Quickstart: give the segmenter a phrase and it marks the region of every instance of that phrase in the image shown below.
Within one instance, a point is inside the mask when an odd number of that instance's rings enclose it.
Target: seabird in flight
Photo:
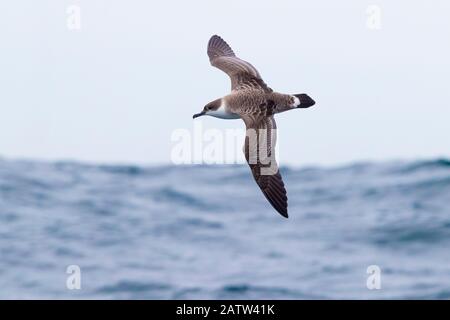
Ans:
[[[224,119],[242,119],[246,126],[247,132],[244,147],[244,153],[256,182],[271,205],[284,217],[288,217],[286,190],[275,159],[276,127],[274,115],[286,111],[299,108],[307,108],[314,105],[315,101],[306,94],[284,94],[272,91],[262,79],[256,68],[249,63],[237,57],[231,48],[221,37],[214,35],[209,41],[207,51],[211,65],[227,73],[231,80],[231,93],[223,97],[208,103],[200,113],[194,115],[193,118],[206,115]]]

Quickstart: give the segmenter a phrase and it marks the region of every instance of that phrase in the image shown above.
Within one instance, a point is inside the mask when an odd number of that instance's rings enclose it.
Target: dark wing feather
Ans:
[[[261,114],[246,114],[241,116],[246,125],[247,131],[244,148],[245,156],[256,182],[271,205],[284,217],[288,218],[287,203],[287,197],[285,188],[275,157],[276,133],[276,124],[273,115],[268,116]]]
[[[210,61],[211,64],[221,70],[228,74],[231,80],[231,90],[254,89],[259,89],[269,93],[273,90],[269,88],[262,79],[256,68],[244,60],[237,58],[230,46],[220,37],[214,34],[209,41],[207,50]]]

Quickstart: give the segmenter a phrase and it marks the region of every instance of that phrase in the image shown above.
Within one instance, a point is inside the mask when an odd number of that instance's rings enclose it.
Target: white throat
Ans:
[[[227,107],[224,100],[222,98],[220,107],[216,110],[212,111],[208,111],[207,114],[208,115],[218,118],[225,119],[238,119],[240,118],[239,115],[234,113],[228,112]]]

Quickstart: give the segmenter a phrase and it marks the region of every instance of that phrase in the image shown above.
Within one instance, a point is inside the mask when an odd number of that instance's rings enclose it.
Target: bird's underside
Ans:
[[[258,71],[249,63],[238,58],[226,42],[218,36],[213,36],[210,40],[208,46],[208,54],[211,64],[228,74],[231,80],[231,96],[242,100],[237,109],[232,111],[238,113],[245,123],[247,131],[244,148],[244,153],[254,178],[264,195],[274,208],[284,217],[288,218],[286,190],[275,159],[276,131],[276,124],[273,116],[276,106],[273,100],[269,99],[273,92],[262,79]]]

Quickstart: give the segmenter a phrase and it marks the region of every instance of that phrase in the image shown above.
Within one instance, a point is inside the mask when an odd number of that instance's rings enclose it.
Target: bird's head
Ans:
[[[221,99],[217,99],[207,104],[200,113],[194,114],[193,117],[194,119],[201,116],[205,115],[212,114],[218,110],[220,108],[221,104]]]

